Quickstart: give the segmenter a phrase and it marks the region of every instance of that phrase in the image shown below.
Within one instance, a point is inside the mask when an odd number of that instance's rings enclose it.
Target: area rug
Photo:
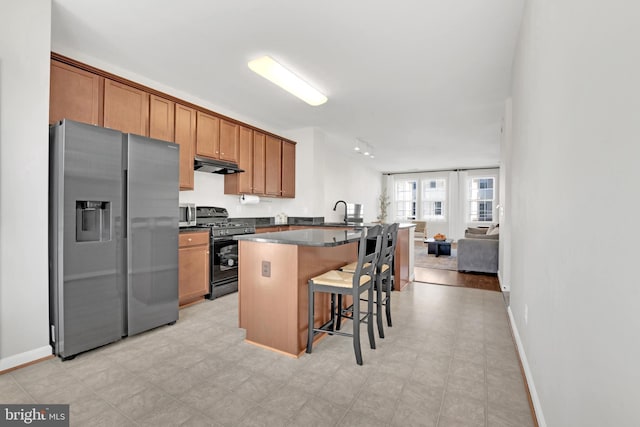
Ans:
[[[449,270],[457,270],[457,251],[455,242],[452,245],[451,256],[441,255],[437,257],[432,254],[428,254],[427,245],[420,240],[415,240],[415,267]]]

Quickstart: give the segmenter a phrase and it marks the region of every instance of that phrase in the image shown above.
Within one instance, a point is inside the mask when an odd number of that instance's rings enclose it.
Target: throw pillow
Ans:
[[[496,227],[492,229],[488,232],[487,231],[487,235],[498,235],[499,233],[499,227]]]

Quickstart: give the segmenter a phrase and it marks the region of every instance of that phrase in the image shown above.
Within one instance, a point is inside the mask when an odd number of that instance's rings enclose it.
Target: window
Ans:
[[[408,180],[406,181],[396,181],[395,204],[395,216],[399,219],[416,219],[417,199],[417,181],[413,180]]]
[[[472,222],[493,222],[493,212],[495,192],[494,189],[494,177],[479,177],[470,179],[469,206],[469,220]]]
[[[439,179],[430,179],[422,181],[422,219],[433,221],[445,221],[446,219],[445,213],[446,193],[446,179],[441,178]]]

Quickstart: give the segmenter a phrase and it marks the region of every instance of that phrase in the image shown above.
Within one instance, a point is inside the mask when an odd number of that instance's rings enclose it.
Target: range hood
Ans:
[[[244,172],[244,170],[240,169],[237,164],[229,162],[219,160],[196,156],[194,160],[194,171],[222,174],[230,174]]]

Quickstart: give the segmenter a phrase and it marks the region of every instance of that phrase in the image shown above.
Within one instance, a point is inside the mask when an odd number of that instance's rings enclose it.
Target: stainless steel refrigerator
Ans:
[[[174,323],[178,318],[178,235],[179,147],[175,144],[85,124],[65,120],[50,129],[49,265],[50,269],[50,337],[54,353],[65,359],[87,350],[166,324]]]

